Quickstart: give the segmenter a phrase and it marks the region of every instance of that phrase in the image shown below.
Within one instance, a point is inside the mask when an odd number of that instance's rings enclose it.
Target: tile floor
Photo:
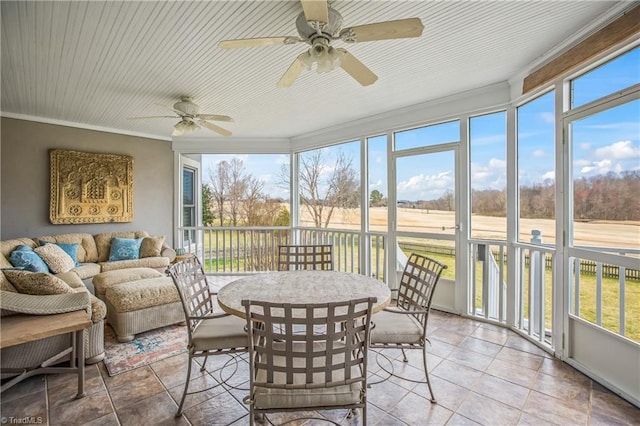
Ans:
[[[391,379],[372,386],[368,394],[368,424],[373,425],[421,425],[430,424],[453,425],[640,425],[640,410],[610,392],[564,363],[553,358],[511,331],[492,325],[434,311],[430,321],[431,346],[428,359],[431,379],[439,403],[431,404],[426,398],[428,394],[426,385]],[[75,401],[76,381],[73,375],[35,376],[4,393],[1,402],[2,423],[30,420],[34,423],[54,425],[153,425],[157,424],[204,425],[243,425],[249,423],[248,412],[242,400],[247,391],[239,390],[226,391],[220,387],[187,398],[183,417],[175,419],[174,415],[185,378],[187,356],[183,353],[110,378],[102,363],[86,367],[86,397]],[[410,359],[407,365],[395,359],[395,369],[411,377],[422,376],[420,351],[408,351]],[[345,424],[361,424],[360,413],[351,419],[345,419],[346,411],[312,413]],[[247,361],[241,361],[240,370],[230,383],[240,387],[246,384],[248,369]],[[194,369],[194,383],[203,387],[216,381],[212,376]],[[383,374],[372,356],[370,382],[380,379]],[[269,416],[272,421],[279,424],[301,413]],[[208,369],[223,363],[224,357],[214,357],[208,361]],[[316,419],[291,423],[308,425],[327,424]]]

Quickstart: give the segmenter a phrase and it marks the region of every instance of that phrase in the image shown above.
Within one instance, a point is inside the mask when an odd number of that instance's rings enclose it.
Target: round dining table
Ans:
[[[246,317],[244,308],[241,303],[244,299],[277,303],[307,304],[318,303],[339,302],[369,297],[376,297],[377,301],[373,304],[372,313],[376,313],[390,304],[391,294],[389,287],[383,282],[375,278],[353,273],[330,271],[293,271],[262,273],[245,277],[231,282],[220,289],[217,296],[219,305],[225,312],[242,318]]]

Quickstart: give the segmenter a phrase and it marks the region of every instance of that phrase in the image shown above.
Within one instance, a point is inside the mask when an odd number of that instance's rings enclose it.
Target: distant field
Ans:
[[[576,223],[574,231],[575,245],[587,246],[640,248],[640,222],[624,222],[594,221]],[[400,208],[398,212],[399,216],[399,231],[418,232],[423,232],[452,235],[455,224],[455,217],[453,212]],[[506,218],[473,215],[472,220],[472,238],[506,239]],[[543,243],[555,243],[555,221],[550,219],[521,219],[520,224],[522,241],[529,241],[532,229],[542,230]],[[330,228],[359,229],[360,209],[337,209],[330,222]],[[370,208],[371,231],[377,231],[386,232],[387,212],[386,208]],[[305,226],[313,226],[311,216],[302,208],[301,224]]]

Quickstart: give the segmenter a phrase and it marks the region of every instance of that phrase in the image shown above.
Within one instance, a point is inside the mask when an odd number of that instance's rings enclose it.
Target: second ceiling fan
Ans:
[[[423,30],[423,24],[419,18],[413,18],[342,28],[342,17],[340,13],[328,6],[327,0],[301,0],[303,11],[297,18],[296,23],[299,37],[289,36],[228,40],[224,40],[219,43],[220,48],[241,48],[263,46],[286,45],[304,42],[311,46],[308,50],[299,55],[289,67],[277,84],[278,87],[290,87],[305,68],[310,70],[315,63],[317,72],[327,72],[339,66],[364,87],[374,83],[378,77],[366,66],[343,48],[335,48],[330,45],[333,40],[341,40],[347,43],[353,43],[393,39],[419,37]]]

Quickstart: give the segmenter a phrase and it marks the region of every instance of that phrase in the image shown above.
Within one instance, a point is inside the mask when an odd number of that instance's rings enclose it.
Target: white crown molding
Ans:
[[[511,98],[516,99],[520,98],[522,94],[522,86],[524,78],[532,72],[539,68],[549,61],[565,52],[578,43],[604,27],[622,15],[628,10],[636,6],[636,2],[632,1],[621,1],[597,18],[586,25],[569,37],[557,44],[534,60],[528,64],[507,81],[512,89]]]
[[[135,132],[112,128],[67,121],[34,116],[0,111],[0,117],[4,117],[9,118],[55,125],[70,127],[83,129],[124,135],[144,138],[165,141],[171,141],[171,137],[163,137],[158,135],[139,132]]]
[[[172,151],[180,153],[219,154],[289,154],[291,151],[291,142],[289,138],[251,138],[235,137],[214,137],[210,138],[202,137],[184,137],[174,138],[172,142]]]

